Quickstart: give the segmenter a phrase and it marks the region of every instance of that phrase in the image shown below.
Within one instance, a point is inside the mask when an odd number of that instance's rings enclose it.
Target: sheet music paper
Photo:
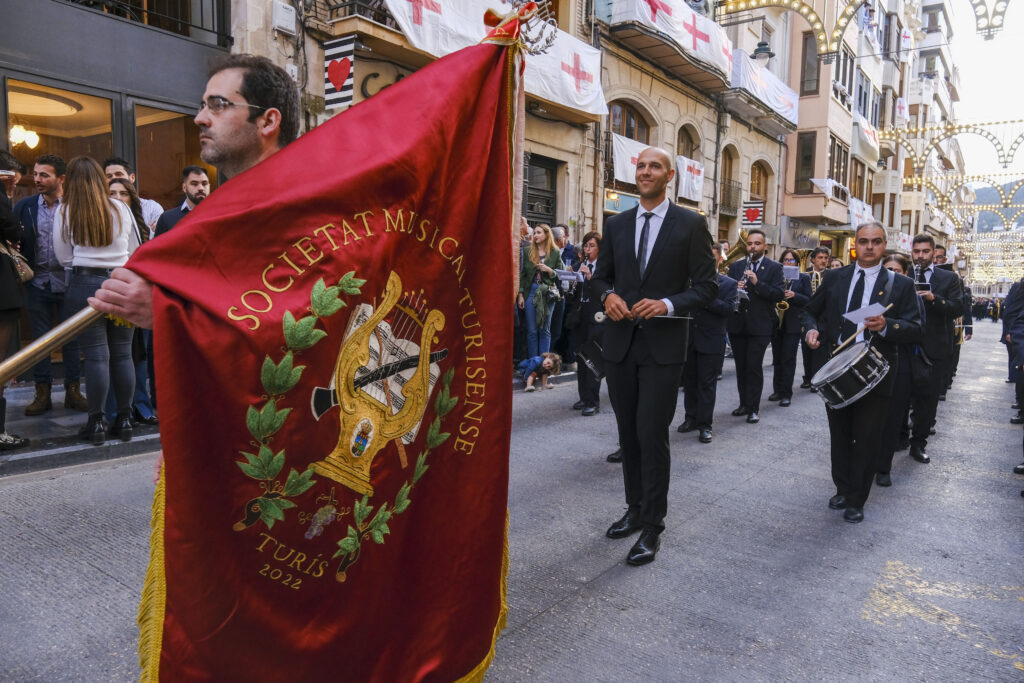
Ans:
[[[880,303],[876,302],[849,312],[845,313],[843,317],[853,323],[855,326],[860,327],[864,322],[866,318],[880,315],[884,313],[887,308]]]
[[[560,281],[575,282],[583,282],[585,278],[582,272],[577,272],[570,270],[565,270],[555,269],[554,272]]]

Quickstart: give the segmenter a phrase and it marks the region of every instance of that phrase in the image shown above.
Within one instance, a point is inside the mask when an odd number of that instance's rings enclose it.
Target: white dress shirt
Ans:
[[[670,203],[667,197],[659,205],[650,211],[653,215],[649,216],[649,224],[646,248],[646,257],[642,259],[639,251],[643,225],[645,220],[644,213],[648,211],[638,204],[636,219],[636,226],[634,240],[634,250],[637,255],[638,263],[642,261],[649,265],[654,246],[667,213]],[[674,315],[674,307],[670,299],[664,298],[660,300],[667,306],[667,315]]]
[[[864,288],[861,301],[852,310],[856,310],[868,305],[880,271],[882,267],[881,262],[874,266],[866,269],[856,265],[846,299],[847,303],[846,312],[851,310],[851,304],[850,300],[853,294],[853,291],[860,276],[859,273],[864,271]],[[865,339],[863,330],[857,334],[856,341],[860,342]],[[880,334],[884,334],[884,327]]]

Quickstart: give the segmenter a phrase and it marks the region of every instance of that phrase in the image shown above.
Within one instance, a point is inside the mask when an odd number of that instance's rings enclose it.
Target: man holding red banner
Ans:
[[[675,173],[669,154],[653,146],[639,153],[635,177],[640,196],[639,206],[607,220],[592,286],[595,293],[600,291],[609,320],[603,341],[609,394],[615,411],[622,454],[627,513],[606,531],[609,538],[624,538],[638,531],[642,533],[627,555],[629,565],[643,565],[655,559],[667,509],[670,464],[669,427],[675,411],[682,368],[687,350],[687,323],[681,316],[689,310],[702,308],[713,300],[719,288],[710,235],[704,217],[670,202],[665,192]]]
[[[481,680],[507,612],[504,591],[510,415],[511,322],[504,312],[512,275],[511,239],[517,152],[514,122],[521,64],[513,37],[447,56],[307,134],[288,149],[288,107],[250,96],[244,86],[247,65],[213,73],[199,114],[204,158],[233,178],[163,237],[148,244],[89,301],[96,309],[154,328],[165,462],[155,494],[151,555],[139,616],[142,680],[333,679],[342,671],[353,681]],[[317,169],[309,181],[279,192],[279,178]],[[464,254],[508,253],[507,262],[488,261],[485,269]]]

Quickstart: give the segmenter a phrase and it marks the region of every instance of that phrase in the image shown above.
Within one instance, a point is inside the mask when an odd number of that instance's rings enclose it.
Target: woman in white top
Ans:
[[[71,273],[65,300],[66,311],[72,314],[87,306],[87,301],[109,276],[111,270],[124,265],[130,255],[140,245],[140,237],[129,210],[124,204],[109,197],[107,181],[98,163],[87,157],[77,157],[68,164],[62,204],[54,219],[53,243],[55,256]],[[131,353],[133,327],[104,318],[82,332],[79,339],[85,358],[85,372],[89,418],[80,435],[98,445],[104,444],[108,426],[103,417],[103,407],[112,381],[117,403],[117,418],[110,430],[124,441],[132,439],[130,415],[135,376]]]

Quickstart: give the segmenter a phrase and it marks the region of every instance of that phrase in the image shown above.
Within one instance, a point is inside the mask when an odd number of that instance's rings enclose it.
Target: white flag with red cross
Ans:
[[[733,46],[724,29],[712,20],[694,11],[682,0],[613,0],[612,24],[634,22],[667,34],[680,49],[700,61],[717,68],[724,76],[727,82],[732,76]]]
[[[600,51],[557,28],[554,43],[544,54],[527,54],[524,81],[526,92],[553,103],[594,114],[607,114],[607,107],[600,79],[601,57]],[[388,9],[396,19],[404,35],[415,48],[439,57],[478,43],[485,37],[489,29],[483,22],[485,13],[499,4],[494,0],[385,0]],[[512,10],[511,5],[503,5],[502,9]]]
[[[630,183],[635,183],[636,177],[636,170],[639,153],[651,146],[632,139],[613,133],[613,153],[614,179],[621,182]]]
[[[684,156],[678,155],[676,161],[678,196],[693,202],[700,202],[702,198],[704,175],[703,165],[699,162],[695,161]]]

